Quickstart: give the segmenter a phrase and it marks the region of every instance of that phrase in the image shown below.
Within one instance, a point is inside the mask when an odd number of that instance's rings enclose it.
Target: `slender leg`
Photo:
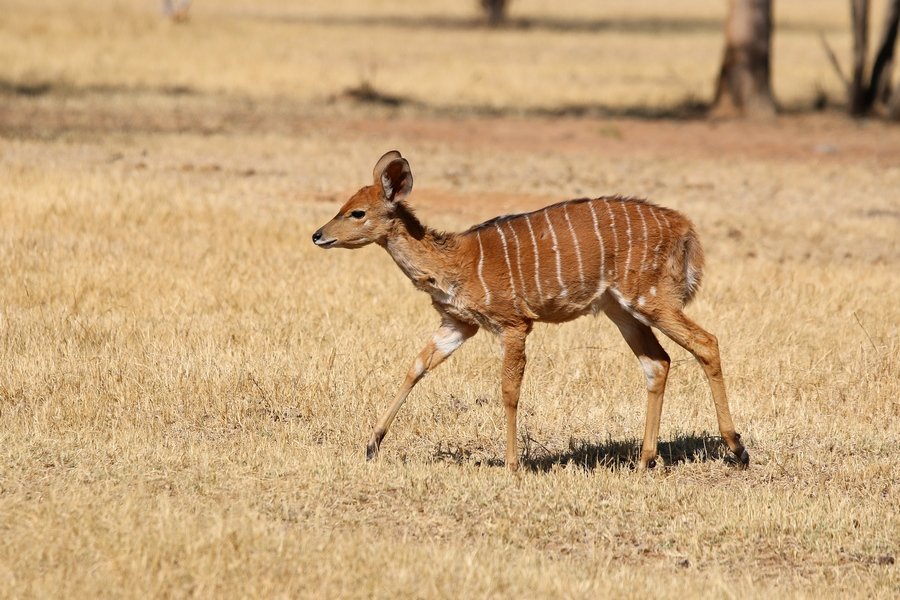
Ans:
[[[696,324],[680,311],[668,311],[654,319],[654,325],[674,341],[693,354],[705,371],[712,393],[720,432],[725,442],[743,467],[749,465],[749,455],[740,440],[740,436],[735,430],[728,404],[722,371],[717,338]]]
[[[531,323],[518,327],[510,327],[503,330],[501,336],[504,352],[502,370],[502,394],[507,420],[507,436],[506,465],[511,471],[515,471],[519,468],[517,445],[517,409],[519,396],[526,363],[525,346],[526,338],[531,329]]]
[[[641,364],[646,378],[648,397],[644,436],[638,469],[643,470],[654,467],[657,453],[659,430],[665,387],[671,359],[657,340],[650,327],[640,322],[616,303],[608,306],[605,311],[607,315],[616,325]]]
[[[380,417],[374,429],[366,448],[367,459],[371,460],[377,456],[382,441],[397,413],[413,388],[428,372],[436,367],[454,352],[466,340],[474,335],[478,330],[477,326],[458,321],[447,315],[442,315],[442,324],[420,353],[407,373],[406,377],[392,404]]]

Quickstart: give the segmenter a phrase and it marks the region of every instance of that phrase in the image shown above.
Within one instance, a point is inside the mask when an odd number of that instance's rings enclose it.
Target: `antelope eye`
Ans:
[[[350,213],[351,217],[355,219],[361,219],[366,215],[365,211],[361,210],[355,210]]]

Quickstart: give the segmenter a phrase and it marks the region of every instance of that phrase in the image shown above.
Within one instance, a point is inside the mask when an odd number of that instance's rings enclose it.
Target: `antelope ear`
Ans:
[[[380,176],[380,185],[385,199],[389,201],[401,201],[407,197],[411,191],[413,186],[413,179],[409,165],[406,159],[402,158],[396,158],[387,164]]]
[[[400,151],[393,150],[384,154],[376,163],[373,170],[373,179],[376,184],[380,182],[382,173],[388,164],[392,161],[402,157],[401,156]]]

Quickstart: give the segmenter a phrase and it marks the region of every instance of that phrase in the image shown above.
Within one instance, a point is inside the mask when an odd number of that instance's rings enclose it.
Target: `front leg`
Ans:
[[[530,322],[520,327],[511,327],[503,330],[501,337],[504,351],[502,373],[502,394],[507,420],[507,434],[506,465],[511,471],[515,471],[519,468],[517,445],[517,406],[526,363],[525,344],[527,336],[531,329]]]
[[[397,413],[413,388],[428,372],[436,367],[454,352],[466,340],[474,335],[478,330],[477,326],[462,322],[447,315],[442,315],[442,323],[431,339],[417,357],[407,373],[406,377],[393,403],[380,417],[368,443],[366,450],[367,460],[371,460],[377,456],[382,441]]]

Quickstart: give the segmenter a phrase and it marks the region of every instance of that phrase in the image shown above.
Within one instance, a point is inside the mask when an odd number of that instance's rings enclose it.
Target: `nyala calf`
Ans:
[[[654,327],[694,355],[704,369],[710,385],[721,435],[741,466],[749,465],[749,457],[732,422],[721,367],[717,339],[686,316],[682,310],[696,293],[703,275],[703,252],[691,222],[678,212],[636,199],[613,197],[564,201],[533,212],[497,217],[459,233],[438,232],[421,223],[406,202],[414,184],[409,164],[396,150],[386,153],[374,166],[373,182],[353,195],[333,218],[311,236],[320,248],[359,248],[374,242],[383,247],[417,288],[429,294],[442,323],[411,366],[394,401],[377,422],[367,446],[367,458],[374,458],[394,417],[416,383],[483,327],[502,339],[502,394],[507,420],[506,465],[514,471],[518,468],[516,423],[519,394],[526,363],[525,342],[534,322],[562,323],[584,315],[603,312],[614,322],[643,367],[648,389],[647,412],[639,469],[655,465],[661,412],[670,359],[653,334]]]

